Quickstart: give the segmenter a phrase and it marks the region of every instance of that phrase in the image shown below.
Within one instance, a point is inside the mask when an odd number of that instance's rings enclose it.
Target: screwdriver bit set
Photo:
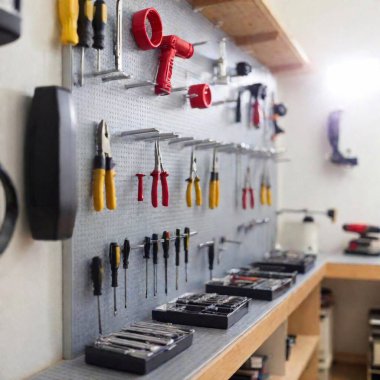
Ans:
[[[254,267],[263,270],[279,272],[291,272],[296,271],[301,274],[305,274],[311,269],[312,269],[315,263],[316,257],[315,255],[305,254],[301,252],[293,251],[274,251],[269,258],[267,258],[261,261],[254,262],[252,265]]]
[[[205,293],[187,293],[168,303],[162,305],[156,308],[152,312],[152,318],[159,321],[195,326],[223,329],[228,329],[242,318],[248,311],[249,302],[248,298],[222,295],[214,293],[207,294]]]
[[[216,279],[209,281],[206,285],[206,292],[212,293],[215,292],[222,294],[239,296],[243,296],[258,300],[264,300],[271,301],[283,294],[291,287],[293,281],[289,278],[283,279],[263,278],[244,276],[233,274],[234,275],[229,275],[221,279]]]
[[[91,345],[85,347],[85,359],[86,363],[102,367],[139,374],[146,374],[158,367],[191,346],[193,339],[194,330],[175,325],[155,322],[136,322],[122,329],[121,331],[107,335],[101,336]]]

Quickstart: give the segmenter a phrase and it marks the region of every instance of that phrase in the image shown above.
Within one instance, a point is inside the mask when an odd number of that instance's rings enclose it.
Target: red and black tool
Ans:
[[[343,224],[343,230],[349,232],[357,233],[361,236],[359,238],[351,240],[348,246],[345,250],[345,254],[363,255],[368,256],[380,256],[380,239],[372,234],[380,234],[380,227],[371,225],[361,224]]]
[[[163,241],[162,243],[163,253],[165,268],[165,293],[167,296],[168,292],[168,262],[170,246],[170,233],[166,231],[165,230],[162,236]]]
[[[158,186],[159,180],[161,181],[162,199],[162,204],[165,208],[169,206],[169,191],[167,178],[169,174],[163,167],[162,158],[160,150],[159,141],[155,141],[155,165],[154,169],[151,174],[153,178],[152,184],[151,199],[153,208],[158,208]]]
[[[138,196],[137,198],[138,202],[142,202],[144,199],[144,180],[145,174],[139,173],[137,173],[136,176],[138,179]]]
[[[170,95],[172,87],[171,85],[171,81],[173,70],[174,62],[174,58],[177,57],[184,59],[189,59],[193,56],[194,52],[194,48],[192,44],[174,35],[169,35],[163,37],[162,41],[159,47],[161,49],[161,53],[159,61],[159,66],[156,79],[155,93],[158,95]]]

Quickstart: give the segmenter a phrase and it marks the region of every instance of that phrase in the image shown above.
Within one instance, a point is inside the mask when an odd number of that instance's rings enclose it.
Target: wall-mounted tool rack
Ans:
[[[273,72],[277,72],[304,68],[308,62],[306,56],[289,36],[280,24],[271,11],[265,0],[189,0],[195,11],[200,12],[206,17],[215,25],[219,27],[231,37],[238,46],[265,65]]]

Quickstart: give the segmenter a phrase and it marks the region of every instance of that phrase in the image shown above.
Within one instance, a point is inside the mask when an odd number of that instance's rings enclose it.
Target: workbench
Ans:
[[[300,379],[316,380],[318,363],[317,352],[319,332],[320,283],[324,278],[380,281],[380,258],[372,258],[339,254],[326,255],[320,254],[313,269],[304,275],[298,275],[296,284],[285,294],[272,302],[262,301],[251,301],[248,314],[228,330],[209,329],[196,327],[193,345],[188,349],[146,376],[141,376],[109,370],[85,364],[83,356],[67,361],[62,361],[31,378],[35,380],[105,380],[133,379],[152,380],[180,380],[189,379],[216,380],[228,379],[243,363],[252,354],[269,339],[276,330],[286,322],[287,332],[297,334],[298,343],[295,347],[290,361],[285,363],[285,374],[272,376],[271,379],[281,380]]]

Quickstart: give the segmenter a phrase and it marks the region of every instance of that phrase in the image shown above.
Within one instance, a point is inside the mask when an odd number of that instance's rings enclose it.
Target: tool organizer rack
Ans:
[[[219,276],[238,262],[243,266],[261,257],[272,245],[275,231],[276,207],[260,206],[258,200],[260,176],[265,162],[270,170],[274,195],[277,187],[274,160],[256,157],[251,159],[254,186],[257,193],[257,207],[253,210],[244,210],[235,202],[241,199],[241,189],[235,186],[236,155],[219,152],[221,191],[221,205],[213,211],[208,208],[208,189],[212,158],[212,150],[197,151],[198,168],[204,199],[203,207],[186,208],[185,194],[190,163],[191,148],[179,149],[162,140],[160,146],[165,168],[169,173],[170,204],[168,208],[160,206],[155,210],[150,204],[151,172],[154,166],[154,143],[145,141],[127,141],[119,136],[123,132],[155,127],[162,133],[174,132],[197,139],[210,139],[227,143],[243,143],[262,148],[271,148],[270,136],[261,129],[247,128],[247,119],[238,124],[234,122],[235,104],[226,104],[203,110],[191,108],[182,93],[173,93],[169,96],[157,97],[149,86],[127,90],[123,86],[140,80],[153,79],[156,69],[159,51],[141,51],[136,45],[130,32],[131,18],[136,11],[153,5],[151,1],[124,1],[123,20],[123,71],[133,75],[134,79],[104,83],[92,74],[96,69],[96,51],[88,48],[85,53],[85,81],[82,87],[75,86],[80,66],[80,49],[74,48],[72,54],[66,49],[63,53],[63,78],[67,85],[73,76],[72,92],[77,112],[77,147],[79,206],[73,238],[64,244],[64,358],[72,358],[84,352],[85,345],[93,342],[97,336],[96,300],[93,295],[89,268],[92,256],[101,256],[105,265],[105,275],[101,299],[103,330],[105,334],[119,330],[128,323],[149,317],[153,308],[189,291],[202,291],[208,278],[207,253],[197,249],[198,243],[223,236],[244,241],[240,247],[230,246],[222,255],[220,264],[215,267],[215,276]],[[119,286],[117,294],[118,314],[114,317],[110,270],[108,263],[108,247],[111,242],[122,243],[127,237],[134,246],[155,232],[161,236],[164,229],[173,232],[179,227],[182,231],[186,227],[199,233],[190,240],[189,265],[189,279],[186,284],[182,253],[181,260],[179,290],[175,290],[174,247],[172,243],[169,261],[169,291],[166,297],[164,290],[164,262],[161,246],[159,252],[158,275],[158,295],[153,297],[153,285],[149,289],[148,299],[145,298],[145,263],[142,250],[131,251],[128,273],[128,307],[124,310],[123,269],[119,270]],[[193,59],[187,60],[176,59],[172,81],[174,88],[207,81],[212,71],[213,62],[219,57],[218,43],[225,35],[184,1],[156,0],[154,4],[164,22],[164,34],[175,34],[191,42],[208,41],[207,45],[197,46]],[[94,212],[92,204],[91,189],[93,159],[95,154],[95,127],[104,118],[111,133],[112,154],[115,164],[118,207],[115,211]],[[259,82],[267,84],[270,91],[275,91],[275,83],[269,71],[232,44],[228,42],[228,56],[231,67],[240,61],[249,61],[253,66],[253,72],[246,78],[233,78],[231,86],[212,86],[215,101],[236,98],[238,86]],[[105,49],[100,57],[102,70],[115,67],[112,46],[116,0],[109,0],[107,4],[109,13]],[[145,173],[145,202],[137,203],[137,173]],[[255,218],[269,218],[268,223],[246,230],[237,230],[238,225],[248,223]],[[153,267],[151,259],[149,264],[150,286],[153,278]],[[249,156],[241,155],[243,173]],[[243,100],[243,107],[248,110],[248,95]]]

